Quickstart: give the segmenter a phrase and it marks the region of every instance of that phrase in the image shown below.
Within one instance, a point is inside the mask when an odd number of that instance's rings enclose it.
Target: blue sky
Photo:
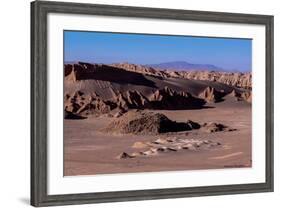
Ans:
[[[184,36],[147,35],[137,34],[125,34],[111,33],[95,32],[73,31],[64,31],[64,61],[80,61],[100,63],[108,63],[126,62],[138,64],[155,64],[173,61],[184,61],[195,64],[212,64],[227,70],[244,71],[251,71],[252,47],[252,41],[248,39],[215,38]]]

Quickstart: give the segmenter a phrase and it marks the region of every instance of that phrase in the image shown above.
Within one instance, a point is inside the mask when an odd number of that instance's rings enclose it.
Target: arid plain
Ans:
[[[208,71],[203,70],[189,71],[163,70],[157,68],[126,63],[107,65],[78,62],[65,65],[64,98],[65,117],[64,122],[64,176],[122,173],[169,171],[226,168],[240,168],[251,167],[251,104],[252,92],[251,73]]]

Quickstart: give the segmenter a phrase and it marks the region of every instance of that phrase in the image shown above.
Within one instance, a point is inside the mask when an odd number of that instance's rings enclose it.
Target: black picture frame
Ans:
[[[166,9],[134,7],[73,3],[38,1],[31,2],[31,205],[38,207],[43,206],[108,202],[157,199],[168,198],[188,197],[214,195],[265,192],[273,192],[273,98],[273,16],[267,15],[261,15],[197,11]],[[47,39],[47,15],[50,13],[57,13],[89,15],[121,16],[126,17],[152,18],[164,19],[221,22],[264,25],[266,29],[266,75],[265,79],[266,87],[266,142],[265,146],[266,150],[266,183],[260,183],[195,187],[143,190],[94,193],[86,193],[59,195],[47,195],[47,113]]]

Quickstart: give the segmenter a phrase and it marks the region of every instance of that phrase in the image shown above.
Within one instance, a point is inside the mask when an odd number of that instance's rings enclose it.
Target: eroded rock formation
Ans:
[[[238,101],[244,100],[250,103],[252,99],[251,86],[251,75],[236,73],[212,72],[196,72],[166,71],[157,70],[151,67],[128,64],[103,65],[105,64],[92,64],[81,62],[73,64],[65,64],[64,68],[65,74],[65,83],[67,86],[65,97],[65,110],[71,113],[84,116],[91,114],[106,114],[111,113],[117,116],[122,114],[130,109],[145,109],[176,110],[197,109],[204,108],[206,103],[216,103],[224,100],[224,96],[229,95],[233,97]],[[180,78],[181,83],[177,83],[174,78],[163,78],[166,77],[175,77]],[[241,86],[248,89],[241,89],[234,87],[229,87],[228,85]],[[217,81],[227,83],[227,85],[218,84],[213,84]],[[206,82],[189,80],[190,79],[207,80]]]
[[[106,132],[122,134],[135,134],[156,135],[162,133],[171,132],[186,131],[200,128],[200,125],[197,123],[192,121],[182,122],[176,122],[171,120],[163,114],[150,112],[136,111],[129,111],[122,116],[116,119],[109,124],[104,130]]]
[[[193,96],[189,93],[180,91],[180,92],[173,90],[167,87],[163,88],[165,89],[160,89],[155,91],[148,99],[149,100],[151,104],[150,106],[155,109],[171,109],[169,110],[176,109],[187,109],[202,108],[202,106],[206,103],[203,99],[197,98]]]
[[[223,92],[217,91],[215,88],[211,87],[207,87],[204,91],[199,94],[199,97],[203,99],[207,102],[209,103],[222,101],[223,96],[225,96],[225,93]]]
[[[122,69],[139,73],[144,74],[163,77],[171,77],[188,79],[195,80],[200,80],[213,81],[225,84],[232,86],[239,87],[247,89],[251,89],[252,87],[252,74],[248,72],[249,73],[233,72],[228,72],[208,71],[204,71],[204,69],[200,70],[188,71],[164,70],[157,69],[150,67],[141,65],[137,65],[128,63],[118,63],[120,64],[116,64],[112,65]]]

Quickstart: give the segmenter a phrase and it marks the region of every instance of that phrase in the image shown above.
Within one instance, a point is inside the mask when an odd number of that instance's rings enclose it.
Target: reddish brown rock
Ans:
[[[162,133],[171,132],[186,131],[200,128],[200,125],[198,123],[190,121],[186,122],[176,122],[171,120],[163,114],[159,113],[148,112],[136,111],[129,111],[122,116],[116,119],[109,124],[103,131],[108,132],[122,134],[135,134],[152,135],[156,135]]]
[[[154,69],[156,68],[146,66],[127,63],[121,63],[109,65],[99,64],[94,64],[79,62],[75,64],[65,64],[65,75],[67,78],[67,80],[75,81],[87,78],[93,72],[97,70],[101,70],[107,68],[123,70],[143,74],[167,78],[170,77],[197,80],[204,80],[217,82],[232,86],[248,89],[252,89],[252,75],[250,72],[246,73],[236,72],[235,73],[231,72],[206,71],[205,72],[203,68],[201,71],[195,70],[197,71],[186,71],[166,70]]]
[[[123,152],[117,156],[117,159],[124,159],[133,158],[135,157],[125,152]]]
[[[210,103],[214,102],[218,102],[222,100],[222,98],[224,95],[224,93],[216,90],[215,88],[211,87],[207,87],[204,91],[199,94],[199,97],[203,99],[207,102]]]
[[[246,101],[250,103],[252,102],[252,92],[243,92],[241,95],[242,98]]]
[[[151,108],[156,109],[167,109],[171,110],[182,109],[189,109],[200,108],[206,103],[204,100],[193,97],[190,93],[186,92],[178,91],[180,92],[171,89],[167,87],[163,89],[157,90],[151,95],[147,98],[149,99]]]

